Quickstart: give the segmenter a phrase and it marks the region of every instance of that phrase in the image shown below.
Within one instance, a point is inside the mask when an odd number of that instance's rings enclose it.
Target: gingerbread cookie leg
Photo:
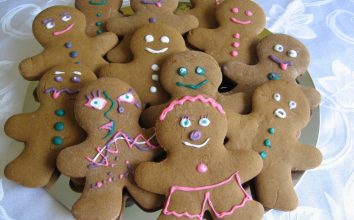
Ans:
[[[130,61],[134,58],[130,49],[130,44],[131,36],[133,35],[126,35],[120,43],[114,48],[110,51],[109,51],[107,55],[107,59],[111,62],[116,63],[125,63]]]

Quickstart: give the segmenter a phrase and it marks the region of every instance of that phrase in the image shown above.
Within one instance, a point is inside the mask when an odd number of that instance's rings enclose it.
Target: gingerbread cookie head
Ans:
[[[74,101],[82,86],[91,81],[95,80],[96,78],[95,74],[87,67],[82,65],[72,64],[67,64],[54,67],[45,74],[42,77],[37,88],[37,96],[40,102],[57,103],[64,103],[68,101]]]
[[[38,14],[34,20],[32,28],[34,36],[43,47],[69,41],[74,38],[77,38],[81,36],[85,35],[86,22],[85,17],[81,12],[74,8],[66,6],[53,6],[45,10]]]
[[[161,69],[160,77],[161,83],[167,92],[173,96],[195,95],[202,94],[213,96],[217,93],[218,88],[222,80],[222,74],[219,66],[215,59],[209,55],[205,53],[194,51],[183,52],[174,54],[167,58]]]
[[[132,52],[137,59],[147,59],[150,57],[156,59],[156,57],[161,57],[165,56],[174,52],[181,51],[185,50],[185,43],[183,38],[179,32],[173,28],[163,24],[147,24],[137,30],[134,34],[131,40],[131,48]]]
[[[197,156],[200,152],[199,150],[217,152],[219,147],[223,146],[223,141],[227,131],[227,123],[225,113],[221,105],[220,105],[213,99],[199,95],[197,96],[186,96],[170,103],[168,107],[162,112],[156,125],[156,135],[160,145],[168,152],[189,153],[185,155],[193,155]],[[165,132],[170,130],[175,132]],[[175,140],[172,145],[171,140]]]
[[[134,118],[138,119],[141,112],[141,103],[139,98],[131,86],[117,79],[103,77],[83,89],[78,96],[75,105],[75,116],[80,126],[88,133],[95,134],[101,137],[108,138],[113,134],[118,126],[128,128],[130,123],[129,119]]]
[[[226,27],[232,29],[238,26],[238,28],[242,28],[241,32],[253,32],[257,33],[264,28],[266,21],[266,17],[262,8],[253,1],[249,0],[226,0],[217,7],[216,16],[220,26]]]
[[[155,10],[155,8],[157,9],[162,8],[163,10],[172,12],[177,8],[178,4],[178,0],[131,0],[130,5],[131,3],[131,6],[134,11],[145,10]]]
[[[310,60],[310,56],[308,51],[302,43],[296,39],[288,35],[280,34],[272,34],[261,40],[257,47],[257,53],[260,61],[260,65],[264,65],[270,67],[276,71],[282,71],[287,72],[291,74],[291,78],[295,79],[306,71],[308,67]],[[274,77],[278,80],[282,76],[278,75]]]
[[[253,112],[257,112],[262,115],[266,115],[268,117],[273,121],[274,120],[281,125],[288,127],[296,128],[298,130],[303,128],[309,122],[310,118],[310,108],[308,100],[300,88],[294,83],[286,81],[280,80],[275,81],[271,81],[261,86],[256,89],[253,95],[253,99],[252,106]]]

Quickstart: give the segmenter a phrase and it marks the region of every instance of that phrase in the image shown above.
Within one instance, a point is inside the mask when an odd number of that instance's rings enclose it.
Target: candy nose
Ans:
[[[202,136],[202,132],[198,130],[193,130],[189,135],[190,140],[195,141],[196,141],[200,140]]]

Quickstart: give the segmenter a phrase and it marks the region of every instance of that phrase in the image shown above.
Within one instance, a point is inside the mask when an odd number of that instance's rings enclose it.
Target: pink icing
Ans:
[[[72,23],[72,24],[68,26],[68,27],[61,31],[59,31],[53,32],[54,37],[55,36],[58,36],[65,33],[69,31],[73,28],[75,23]]]
[[[239,39],[240,38],[240,34],[238,33],[236,33],[232,36],[236,39]]]
[[[211,98],[207,98],[202,95],[198,95],[196,96],[185,96],[180,99],[172,101],[163,111],[159,117],[160,121],[163,121],[167,116],[167,114],[173,110],[175,106],[179,105],[183,105],[186,102],[190,102],[195,103],[193,102],[199,101],[203,103],[206,103],[210,105],[220,112],[221,114],[225,114],[225,112],[222,106],[213,99]]]
[[[234,50],[231,52],[231,56],[233,57],[237,57],[239,55],[238,51]]]
[[[246,16],[252,16],[253,15],[252,11],[248,10],[246,10],[245,13]]]
[[[197,170],[199,173],[206,173],[208,170],[207,164],[206,166],[204,163],[200,163],[199,165],[198,163]]]
[[[246,202],[247,202],[253,199],[248,194],[242,186],[241,180],[237,171],[227,179],[225,181],[212,185],[200,187],[190,187],[176,186],[172,186],[168,195],[166,203],[164,208],[162,212],[166,215],[172,215],[176,217],[196,218],[199,220],[203,220],[203,215],[206,209],[206,205],[207,203],[217,218],[223,218],[232,215],[236,210],[245,206]],[[233,206],[229,211],[219,212],[215,209],[213,204],[210,198],[210,193],[209,191],[205,193],[205,196],[202,204],[202,208],[200,214],[191,214],[187,212],[179,213],[175,211],[168,211],[170,204],[172,195],[177,191],[190,192],[208,190],[222,186],[227,184],[235,179],[237,184],[243,192],[244,197],[241,203]]]
[[[240,43],[238,42],[234,42],[232,45],[233,47],[238,48],[240,45]]]
[[[239,11],[240,10],[236,7],[234,8],[233,8],[230,10],[234,13],[238,13]]]
[[[252,23],[252,21],[250,20],[242,21],[244,20],[239,20],[235,18],[231,17],[230,20],[234,23],[242,25],[247,25]]]

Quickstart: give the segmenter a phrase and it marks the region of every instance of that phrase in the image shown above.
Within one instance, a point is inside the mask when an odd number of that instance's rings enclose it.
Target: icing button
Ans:
[[[78,52],[76,51],[71,51],[70,53],[70,57],[73,58],[77,58],[78,56]]]
[[[197,170],[199,173],[206,173],[208,170],[207,164],[206,166],[204,163],[200,163],[199,165],[198,163]]]
[[[238,42],[234,42],[232,45],[233,47],[238,48],[240,45],[240,43]]]
[[[268,139],[267,138],[264,142],[264,145],[267,147],[271,147],[271,141]]]
[[[103,14],[101,13],[97,13],[96,16],[98,17],[102,17]]]
[[[238,39],[240,38],[240,34],[239,33],[235,33],[233,36],[233,38]]]
[[[52,143],[56,145],[62,145],[63,144],[63,140],[60,136],[56,136],[52,139]]]
[[[149,19],[149,23],[156,23],[157,21],[158,20],[154,17],[150,17]]]
[[[64,123],[62,122],[57,122],[56,124],[55,122],[54,128],[56,131],[60,131],[64,130]]]
[[[267,76],[268,80],[279,80],[280,78],[279,74],[275,73],[269,73]]]
[[[152,75],[152,80],[154,81],[158,81],[159,79],[159,75],[155,74]]]
[[[263,151],[258,154],[260,155],[262,159],[265,159],[267,156],[267,152]]]
[[[155,86],[151,86],[150,89],[151,94],[152,93],[156,93],[157,92],[157,88]]]
[[[97,23],[96,21],[96,26],[99,26],[97,27],[102,26],[102,22],[98,21]]]
[[[60,117],[63,117],[65,114],[65,110],[61,109],[57,109],[56,111],[55,109],[55,114]]]
[[[80,64],[81,62],[80,61],[76,61],[75,64]]]
[[[230,53],[232,57],[236,57],[240,54],[235,50],[234,50]]]
[[[159,66],[157,64],[153,64],[151,67],[152,70],[154,71],[158,71],[159,70]]]
[[[275,128],[269,128],[268,130],[269,134],[273,134],[271,135],[275,134]]]
[[[101,30],[97,30],[96,34],[97,33],[98,34],[102,34],[104,32]]]
[[[72,46],[72,42],[66,42],[64,46],[66,47],[64,48],[72,48],[73,44]]]

